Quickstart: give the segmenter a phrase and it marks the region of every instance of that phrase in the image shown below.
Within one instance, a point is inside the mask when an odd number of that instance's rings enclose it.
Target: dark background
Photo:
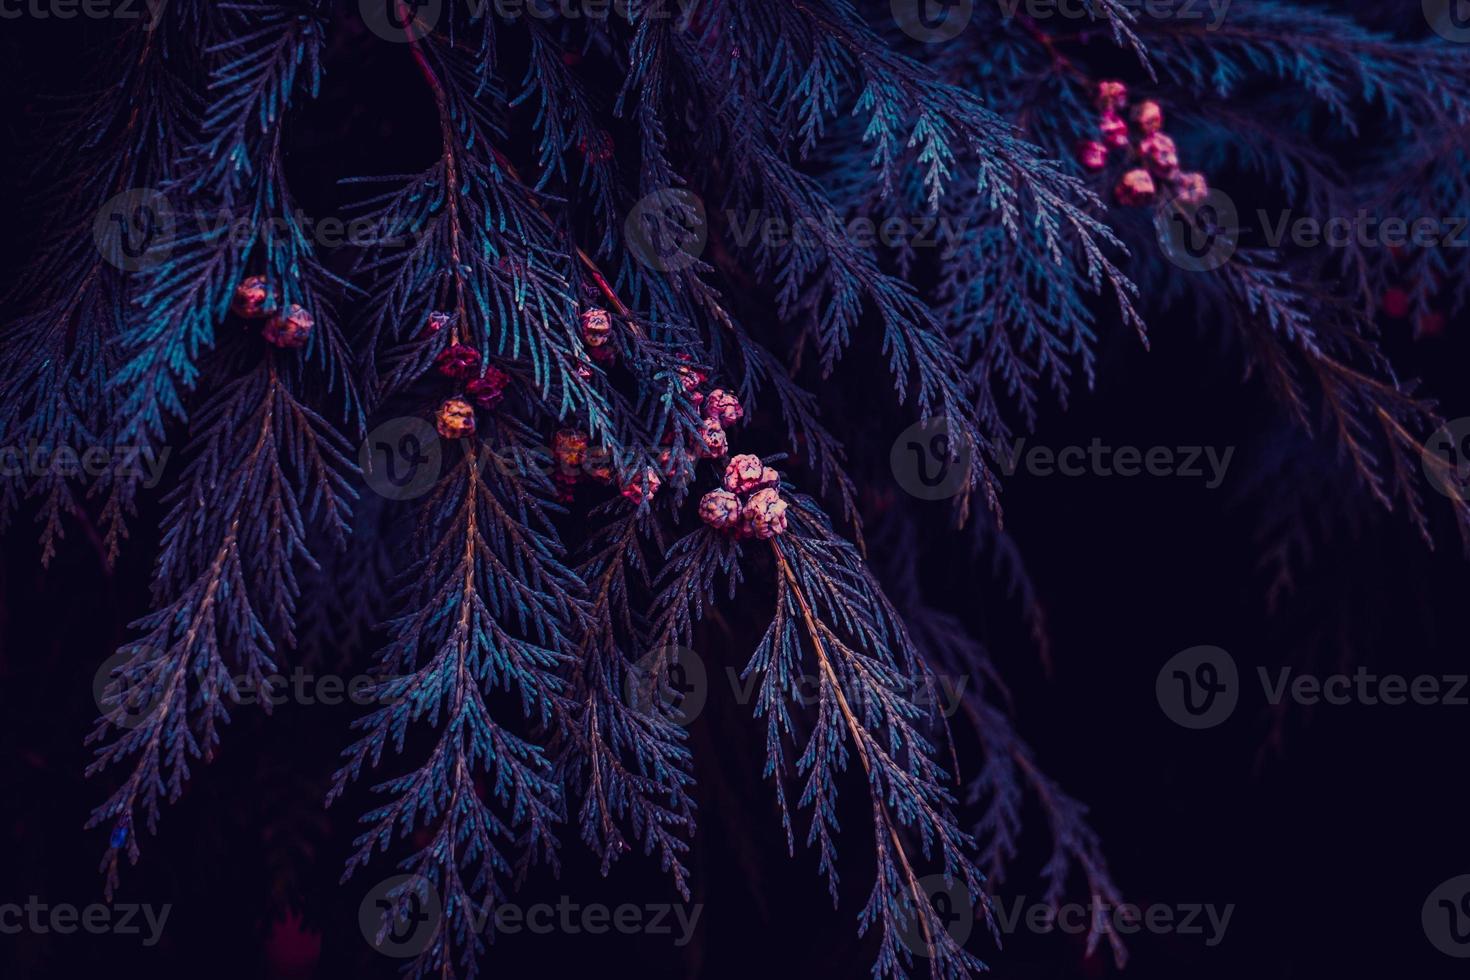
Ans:
[[[1235,905],[1223,943],[1206,949],[1201,937],[1135,935],[1126,976],[1141,980],[1465,975],[1465,963],[1437,954],[1422,933],[1419,908],[1433,887],[1470,869],[1464,803],[1470,707],[1365,706],[1269,711],[1252,680],[1234,717],[1217,729],[1190,733],[1169,722],[1155,702],[1154,676],[1173,653],[1204,643],[1226,647],[1251,679],[1257,665],[1423,674],[1464,674],[1467,568],[1438,500],[1440,550],[1428,551],[1401,517],[1359,507],[1367,520],[1320,537],[1289,601],[1268,616],[1258,534],[1264,508],[1288,492],[1335,499],[1360,493],[1327,447],[1293,434],[1267,397],[1186,310],[1152,319],[1152,352],[1121,330],[1103,334],[1099,388],[1043,420],[1031,443],[1238,447],[1229,479],[1215,492],[1192,480],[1013,477],[1005,488],[1006,523],[1024,551],[1052,629],[1053,670],[1043,670],[1002,590],[984,570],[957,564],[942,533],[924,542],[926,586],[984,631],[1015,696],[1017,724],[1049,774],[1090,806],[1118,885],[1133,903]],[[137,935],[0,935],[0,976],[390,977],[396,964],[368,947],[357,927],[358,904],[389,863],[338,884],[363,794],[324,811],[321,800],[357,707],[286,704],[273,717],[237,710],[215,764],[197,766],[183,801],[169,808],[139,867],[125,870],[119,901],[174,905],[159,946],[144,949]],[[109,575],[77,527],[49,571],[40,571],[28,513],[6,530],[0,580],[0,902],[99,902],[102,832],[81,829],[112,777],[84,780],[94,675],[144,608],[158,513],[146,504],[120,566]],[[848,789],[842,905],[833,911],[810,851],[787,857],[770,789],[760,781],[762,730],[717,686],[692,735],[699,766],[700,828],[691,858],[701,928],[688,948],[657,936],[507,936],[484,961],[494,975],[612,970],[656,977],[865,976],[873,943],[856,937],[856,916],[869,887],[861,793]],[[310,213],[342,213],[341,177],[422,166],[436,147],[429,104],[404,49],[341,33],[326,67],[331,96],[299,113],[291,139],[292,184]],[[46,113],[41,94],[68,91],[97,25],[2,22],[7,143],[30,145]],[[629,856],[604,881],[575,840],[567,841],[561,880],[533,879],[523,901],[644,904],[677,900],[653,865]],[[1385,339],[1404,375],[1423,377],[1449,418],[1470,414],[1464,380],[1470,325],[1452,317],[1438,336],[1413,338],[1409,323],[1383,319]],[[1086,958],[1079,937],[1015,934],[999,949],[978,930],[970,943],[1000,978],[1109,976],[1115,970],[1105,950]],[[3,191],[9,228],[0,239],[7,270],[25,262],[39,209],[19,151],[6,154]],[[1028,809],[1030,847],[998,892],[1001,902],[1041,895],[1035,872],[1048,853],[1040,811]],[[1244,484],[1252,460],[1279,450],[1306,462],[1291,483]],[[743,665],[751,645],[707,637],[712,666]],[[367,669],[371,648],[342,648],[347,674]],[[895,430],[854,451],[883,460]]]

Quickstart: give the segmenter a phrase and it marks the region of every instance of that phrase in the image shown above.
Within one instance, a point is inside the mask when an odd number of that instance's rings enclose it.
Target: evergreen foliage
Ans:
[[[626,19],[502,18],[492,6],[446,0],[434,24],[414,19],[394,46],[326,3],[172,3],[157,27],[126,30],[98,66],[98,96],[65,117],[45,238],[15,295],[23,309],[0,334],[0,445],[183,447],[158,539],[151,608],[119,651],[89,773],[113,787],[90,819],[110,835],[102,864],[109,892],[200,761],[219,751],[232,702],[280,666],[381,626],[375,696],[331,783],[333,801],[362,779],[376,792],[346,874],[387,859],[435,887],[447,913],[410,975],[473,976],[489,960],[486,914],[578,838],[609,874],[624,854],[642,851],[688,897],[697,763],[681,720],[660,709],[680,650],[729,629],[717,611],[765,609],[752,652],[738,656],[766,745],[766,776],[793,856],[799,837],[837,902],[842,873],[873,879],[855,927],[875,937],[874,977],[966,977],[984,965],[946,932],[920,882],[934,874],[984,896],[1018,857],[1026,798],[1035,798],[1054,844],[1043,871],[1049,902],[1075,889],[1119,899],[1085,808],[1044,773],[985,643],[924,592],[916,535],[934,506],[895,494],[881,439],[918,420],[940,420],[964,474],[949,517],[1046,658],[1046,619],[1015,541],[1004,532],[998,463],[1005,446],[1098,377],[1100,337],[1119,333],[1135,345],[1188,319],[1279,407],[1278,420],[1327,447],[1299,483],[1331,487],[1334,509],[1397,511],[1430,544],[1470,525],[1465,500],[1425,493],[1425,441],[1444,420],[1394,368],[1375,330],[1382,296],[1406,282],[1413,315],[1465,306],[1468,250],[1274,247],[1250,240],[1214,271],[1182,272],[1159,239],[1159,210],[1119,206],[1110,183],[1079,164],[1075,144],[1095,136],[1097,82],[1118,76],[1165,108],[1187,167],[1237,195],[1241,208],[1290,207],[1299,215],[1460,215],[1469,210],[1470,47],[1359,26],[1357,6],[1236,0],[1221,23],[1140,16],[1116,0],[1091,0],[1094,22],[1057,24],[984,3],[953,41],[930,45],[900,31],[886,2],[705,0],[682,7],[629,0]],[[325,67],[337,44],[385,46],[411,63],[439,140],[412,174],[342,174],[373,239],[333,252],[314,239],[287,181],[293,118],[309,100],[343,101]],[[446,388],[435,367],[458,344],[510,379],[473,438],[443,442],[438,481],[416,501],[364,501],[362,440],[385,419],[433,416]],[[769,540],[738,538],[699,523],[695,504],[723,470],[701,459],[691,370],[738,396],[746,415],[730,451],[765,453],[780,470],[789,527]],[[73,522],[100,529],[109,562],[123,546],[143,488],[135,470],[89,480],[67,475],[5,476],[3,513],[35,515],[45,562]],[[559,494],[546,448],[564,428],[586,434],[620,486],[654,467],[665,484],[657,495]],[[93,244],[94,217],[118,194],[145,188],[168,202],[162,232],[124,269]],[[241,327],[230,303],[246,275],[266,276],[278,307],[303,306],[315,323],[304,350],[275,349]],[[1258,541],[1277,602],[1311,553],[1300,522],[1268,513]],[[865,784],[873,857],[839,831],[839,800]],[[940,248],[854,236],[854,220],[938,229]],[[698,209],[706,242],[649,259],[647,235],[691,230]],[[592,356],[579,317],[592,306],[611,312],[610,355]],[[934,710],[936,684],[970,676],[952,720]],[[1125,958],[1123,943],[1100,922],[1088,939]],[[332,596],[331,576],[361,576],[360,595]],[[1398,138],[1365,145],[1361,133],[1386,127]],[[924,956],[902,941],[917,927]]]

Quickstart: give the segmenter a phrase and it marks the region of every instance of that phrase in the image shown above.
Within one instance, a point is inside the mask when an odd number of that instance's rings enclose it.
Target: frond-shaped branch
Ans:
[[[388,800],[362,816],[367,829],[357,838],[344,880],[398,836],[410,837],[422,826],[430,840],[400,864],[436,887],[446,912],[422,954],[412,964],[413,975],[452,974],[455,962],[475,976],[486,918],[505,894],[504,883],[516,861],[505,849],[512,844],[529,859],[557,860],[553,825],[564,819],[565,799],[551,759],[525,728],[561,723],[570,710],[560,672],[573,655],[587,615],[578,580],[561,561],[559,545],[547,522],[548,481],[525,479],[492,466],[485,448],[466,442],[462,454],[425,502],[414,563],[404,570],[403,610],[388,623],[389,643],[379,655],[379,707],[354,725],[364,733],[345,753],[328,801],[337,798],[366,768],[379,766],[386,748],[402,754],[412,729],[425,724],[437,734],[426,758],[413,770],[374,785]],[[523,731],[513,728],[517,702]],[[501,430],[502,439],[516,438],[514,430]]]
[[[219,740],[216,725],[228,717],[227,704],[245,691],[260,691],[280,646],[294,644],[293,621],[299,589],[294,568],[298,560],[313,564],[305,545],[309,526],[316,525],[340,542],[345,534],[351,496],[347,475],[353,468],[340,437],[321,417],[297,400],[273,360],[266,360],[254,371],[218,390],[197,415],[191,461],[174,493],[152,587],[157,608],[133,625],[144,634],[122,648],[104,695],[104,711],[88,741],[102,743],[87,771],[89,776],[122,763],[133,765],[125,781],[91,816],[88,826],[111,825],[111,839],[103,862],[109,894],[117,883],[119,854],[125,851],[133,864],[139,857],[136,810],[141,806],[150,832],[156,832],[161,799],[177,800],[189,776],[189,757],[210,759]]]

